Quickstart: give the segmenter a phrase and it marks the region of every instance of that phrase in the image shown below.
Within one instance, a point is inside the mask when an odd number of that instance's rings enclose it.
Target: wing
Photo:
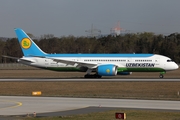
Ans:
[[[47,59],[52,59],[53,61],[63,63],[69,65],[73,65],[77,64],[76,68],[77,67],[86,67],[91,68],[95,68],[99,65],[96,63],[88,63],[90,62],[86,63],[88,62],[76,61],[64,59],[61,59],[57,58],[59,59],[55,58],[49,58]]]

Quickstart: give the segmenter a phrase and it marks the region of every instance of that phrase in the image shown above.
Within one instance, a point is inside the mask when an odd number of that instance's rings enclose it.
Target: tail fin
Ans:
[[[15,32],[18,38],[18,40],[24,55],[24,56],[28,57],[26,56],[43,56],[47,54],[41,50],[33,41],[23,30],[19,28],[15,28]]]

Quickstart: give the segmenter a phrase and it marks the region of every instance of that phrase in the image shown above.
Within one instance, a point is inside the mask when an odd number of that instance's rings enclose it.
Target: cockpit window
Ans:
[[[168,62],[173,62],[173,61],[169,59],[169,60],[166,61]]]

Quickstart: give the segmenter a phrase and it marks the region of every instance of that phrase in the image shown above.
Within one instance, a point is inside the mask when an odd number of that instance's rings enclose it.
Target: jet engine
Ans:
[[[107,64],[109,65],[101,65],[97,67],[97,71],[96,71],[98,75],[103,76],[113,76],[117,75],[117,66],[116,66],[112,64]]]

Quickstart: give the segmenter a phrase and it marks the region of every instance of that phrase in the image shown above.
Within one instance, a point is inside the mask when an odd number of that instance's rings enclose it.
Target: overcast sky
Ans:
[[[22,28],[26,32],[33,34],[34,36],[38,36],[46,34],[53,34],[58,37],[71,35],[78,36],[85,36],[88,34],[84,31],[90,29],[92,24],[98,29],[102,30],[102,34],[109,34],[111,29],[120,21],[120,25],[124,30],[128,30],[131,32],[153,32],[159,34],[168,34],[176,32],[180,32],[180,0],[0,0],[0,37],[15,37],[14,28]]]

